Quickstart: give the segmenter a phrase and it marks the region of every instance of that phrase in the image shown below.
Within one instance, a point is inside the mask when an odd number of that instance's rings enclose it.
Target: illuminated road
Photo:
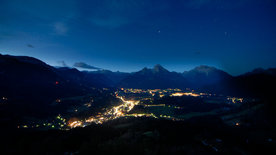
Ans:
[[[72,128],[79,127],[84,127],[90,124],[91,123],[101,124],[106,121],[115,119],[120,117],[124,117],[125,116],[127,112],[131,111],[135,106],[139,104],[140,101],[130,100],[126,100],[122,97],[120,96],[116,96],[124,103],[118,106],[113,107],[102,114],[97,116],[93,116],[83,121],[75,121],[67,125]]]

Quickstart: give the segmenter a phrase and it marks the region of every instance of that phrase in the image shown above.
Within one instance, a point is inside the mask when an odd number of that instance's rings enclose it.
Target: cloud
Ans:
[[[30,44],[25,45],[30,48],[34,48],[34,46]]]
[[[78,62],[73,65],[73,66],[78,68],[87,69],[98,70],[102,68],[95,67],[87,64],[83,62]]]
[[[57,35],[66,35],[68,31],[69,27],[68,29],[67,23],[66,25],[64,22],[57,22],[53,24],[53,26],[54,30]]]
[[[199,51],[195,51],[194,54],[196,55],[200,55],[202,53]]]

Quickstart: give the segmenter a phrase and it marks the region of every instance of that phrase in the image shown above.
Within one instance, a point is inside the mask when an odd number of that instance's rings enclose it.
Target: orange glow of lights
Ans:
[[[79,127],[83,125],[83,122],[78,119],[79,118],[74,117],[72,118],[70,118],[68,122],[68,126],[72,128]]]
[[[191,96],[195,97],[200,96],[200,95],[193,93],[174,93],[170,96],[185,96],[183,95],[187,96]]]

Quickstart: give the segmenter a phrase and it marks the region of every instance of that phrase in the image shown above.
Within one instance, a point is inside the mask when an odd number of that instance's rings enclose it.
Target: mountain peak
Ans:
[[[156,74],[163,73],[161,74],[165,73],[169,73],[170,72],[159,64],[158,64],[153,67],[155,68],[149,68],[145,67],[137,73],[146,74]]]
[[[156,64],[153,69],[154,72],[170,72],[168,70],[163,67],[159,64]]]
[[[159,64],[157,64],[153,67],[156,68],[160,68],[158,67],[164,68]]]
[[[201,72],[209,72],[214,70],[218,70],[214,67],[212,67],[205,65],[201,65],[193,69],[198,71]]]

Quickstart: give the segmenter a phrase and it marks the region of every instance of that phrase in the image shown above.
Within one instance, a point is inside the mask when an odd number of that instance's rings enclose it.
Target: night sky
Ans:
[[[259,67],[267,68],[276,66],[276,0],[92,0],[88,1],[80,0],[0,0],[0,53],[4,54],[33,56],[53,66],[67,66],[71,67],[75,64],[88,68],[100,68],[128,72],[137,71],[145,67],[151,67],[158,63],[172,71],[182,72],[201,64],[214,66],[224,70],[233,75],[238,75]]]

